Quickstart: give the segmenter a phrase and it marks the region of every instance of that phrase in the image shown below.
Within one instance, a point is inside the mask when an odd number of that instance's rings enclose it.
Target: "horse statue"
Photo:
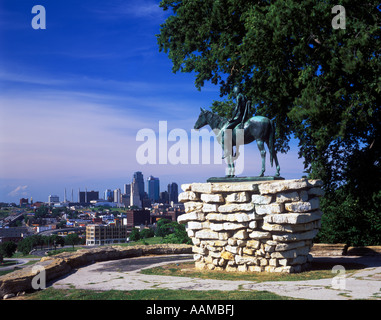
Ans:
[[[276,177],[280,177],[280,169],[274,145],[275,128],[272,120],[262,116],[253,116],[244,122],[243,128],[235,127],[229,135],[225,130],[229,124],[229,120],[210,111],[200,108],[201,112],[194,126],[194,129],[198,130],[204,126],[209,125],[215,134],[218,142],[222,147],[230,140],[229,147],[231,151],[234,145],[236,148],[236,153],[229,152],[225,158],[229,169],[226,177],[234,177],[234,161],[239,157],[239,146],[243,144],[248,144],[256,140],[258,148],[260,152],[262,160],[262,169],[259,176],[263,178],[265,170],[265,163],[266,151],[264,145],[266,141],[270,154],[271,167],[275,159],[276,169]],[[224,135],[218,134],[223,129],[225,133]],[[238,134],[243,134],[243,137],[240,139]]]

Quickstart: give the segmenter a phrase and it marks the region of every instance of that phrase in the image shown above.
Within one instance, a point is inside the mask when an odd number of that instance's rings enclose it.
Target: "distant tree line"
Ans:
[[[75,232],[64,237],[56,235],[45,236],[41,235],[35,235],[27,237],[17,243],[10,241],[0,244],[0,262],[5,257],[11,258],[16,251],[20,252],[24,255],[29,254],[33,249],[46,247],[55,249],[60,246],[71,245],[83,244],[84,242]]]

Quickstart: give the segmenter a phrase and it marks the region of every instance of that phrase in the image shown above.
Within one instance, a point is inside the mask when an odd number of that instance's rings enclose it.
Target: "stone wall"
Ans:
[[[183,202],[185,207],[185,214],[178,217],[178,222],[186,225],[186,229],[193,243],[193,251],[196,268],[213,270],[267,272],[300,272],[308,268],[312,258],[309,253],[313,243],[313,239],[319,231],[322,213],[319,209],[319,197],[323,196],[322,184],[321,180],[301,180],[282,180],[254,182],[212,183],[195,183],[181,185],[184,192],[179,195],[179,201]]]

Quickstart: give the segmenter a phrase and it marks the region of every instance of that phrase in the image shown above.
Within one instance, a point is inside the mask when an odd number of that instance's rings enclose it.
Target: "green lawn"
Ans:
[[[134,241],[127,243],[118,243],[112,245],[114,246],[128,246],[141,245],[145,245],[160,244],[163,238],[161,237],[151,237],[153,238],[142,239],[138,241]],[[80,246],[74,246],[74,250],[72,247],[68,248],[64,248],[55,250],[48,251],[48,255],[51,256],[64,252],[73,252],[84,249],[90,249],[95,247],[90,246],[86,247]],[[103,245],[106,246],[110,246],[110,244],[106,244],[108,245]]]
[[[127,246],[142,245],[146,245],[161,244],[163,239],[163,237],[153,237],[149,238],[143,239],[136,241],[132,241],[128,243],[122,243],[116,244],[114,245]]]
[[[0,265],[0,276],[2,276],[6,274],[10,273],[14,271],[14,269],[8,270],[2,270],[1,267],[2,266],[4,267],[14,265],[17,269],[17,265],[13,260],[11,264],[6,264],[7,260],[5,263],[4,261],[4,265]],[[34,264],[40,260],[31,260],[25,264],[23,264],[23,266],[27,265],[31,265]]]
[[[17,264],[17,260],[5,260],[1,263],[0,264],[0,271],[1,269],[1,268],[6,267],[13,265],[16,265]]]
[[[23,297],[23,299],[30,300],[293,300],[287,297],[283,297],[266,291],[214,291],[216,290],[206,291],[180,290],[142,290],[120,291],[115,290],[105,291],[81,290],[72,289],[66,290],[59,290],[51,287],[44,290],[33,293]]]

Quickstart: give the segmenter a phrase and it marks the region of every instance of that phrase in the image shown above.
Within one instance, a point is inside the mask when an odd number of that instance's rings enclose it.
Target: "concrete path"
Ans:
[[[338,264],[334,277],[330,279],[313,280],[303,281],[264,282],[260,283],[243,285],[242,290],[264,290],[276,293],[280,295],[296,298],[319,300],[341,300],[364,299],[381,299],[381,258],[364,258],[357,261],[368,265],[366,269],[357,270],[348,274],[346,273],[344,268]],[[355,257],[340,258],[339,263],[347,262]],[[329,260],[335,258],[324,258],[324,260]]]
[[[69,275],[52,283],[53,287],[57,289],[67,289],[71,288],[97,290],[147,290],[151,289],[192,290],[217,290],[221,291],[232,290],[260,290],[272,292],[282,296],[297,298],[323,300],[375,299],[381,299],[381,257],[316,257],[316,259],[324,259],[338,265],[338,272],[334,278],[317,280],[300,281],[265,282],[243,281],[228,281],[182,277],[147,275],[141,274],[140,270],[170,263],[192,260],[188,254],[162,257],[144,257],[103,262],[97,263],[84,267]],[[363,263],[368,267],[346,274],[344,269],[340,267],[340,263],[344,264],[350,262]]]
[[[0,271],[14,270],[22,267],[26,267],[24,265],[31,261],[36,261],[41,260],[38,258],[8,258],[4,259],[4,262],[9,261],[16,261],[16,263],[9,266],[6,266],[0,267]]]

